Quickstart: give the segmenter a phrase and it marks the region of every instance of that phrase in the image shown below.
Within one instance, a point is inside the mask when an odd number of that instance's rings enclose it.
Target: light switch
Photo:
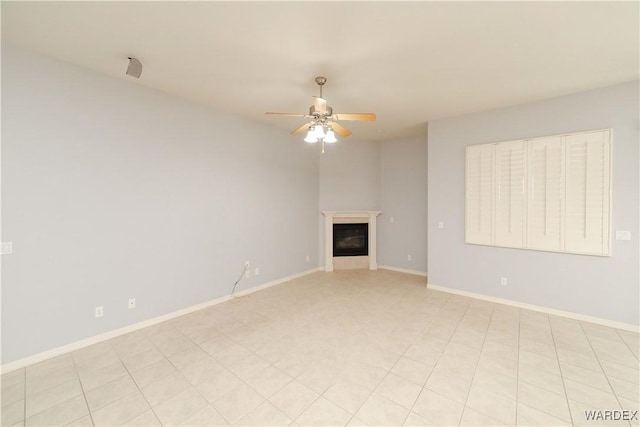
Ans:
[[[394,221],[394,217],[390,217],[389,221],[391,222],[389,223],[394,223],[395,219]]]
[[[438,224],[438,229],[444,229],[444,223],[443,221],[439,221]]]
[[[0,254],[4,255],[7,254],[12,254],[12,242],[3,242],[1,243],[0,244]]]
[[[631,232],[626,230],[620,230],[616,231],[616,240],[623,240],[627,241],[631,240]]]

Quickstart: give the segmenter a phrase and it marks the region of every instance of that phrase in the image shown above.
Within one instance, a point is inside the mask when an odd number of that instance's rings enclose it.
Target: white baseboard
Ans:
[[[426,277],[427,277],[427,272],[423,271],[413,270],[394,267],[390,266],[382,265],[378,265],[378,268],[388,270],[400,272],[410,274]]]
[[[567,318],[575,320],[593,323],[613,328],[632,332],[636,333],[640,332],[640,326],[581,314],[525,303],[507,299],[495,297],[477,293],[436,285],[428,283],[426,288],[482,300],[530,310]]]
[[[237,291],[235,295],[241,296],[253,293],[260,290],[280,284],[301,277],[311,274],[318,271],[322,271],[325,269],[321,267],[317,267],[312,269],[308,270],[278,279],[238,292]],[[228,295],[227,299],[231,299]],[[214,305],[213,303],[209,305]]]
[[[145,328],[212,306],[225,302],[231,299],[231,295],[227,295],[199,304],[195,305],[160,316],[130,325],[59,347],[2,365],[0,371],[2,374],[34,364],[69,352],[75,351],[82,348],[129,333]],[[322,270],[322,268],[318,267],[309,270],[272,281],[235,293],[236,297],[250,294],[254,292]]]

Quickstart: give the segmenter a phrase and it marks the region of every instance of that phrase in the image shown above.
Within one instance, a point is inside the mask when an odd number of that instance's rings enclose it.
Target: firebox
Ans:
[[[333,257],[350,256],[364,256],[368,255],[368,223],[355,223],[347,224],[340,223],[336,224],[333,224]]]

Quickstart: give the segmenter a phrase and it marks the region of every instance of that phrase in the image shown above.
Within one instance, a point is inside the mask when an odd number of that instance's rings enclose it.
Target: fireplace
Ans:
[[[356,256],[368,256],[368,223],[341,223],[337,224],[333,223],[333,257]]]
[[[330,272],[335,270],[362,269],[377,270],[376,246],[377,245],[376,228],[377,216],[382,213],[378,211],[321,211],[325,218],[325,229],[324,249],[325,271]],[[334,233],[339,236],[334,240]]]

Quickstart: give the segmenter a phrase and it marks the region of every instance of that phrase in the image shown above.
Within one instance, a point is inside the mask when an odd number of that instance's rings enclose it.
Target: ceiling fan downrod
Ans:
[[[326,83],[327,79],[326,77],[319,76],[315,78],[315,82],[316,82],[320,89],[320,98],[322,98],[323,97],[322,88],[325,83]]]

